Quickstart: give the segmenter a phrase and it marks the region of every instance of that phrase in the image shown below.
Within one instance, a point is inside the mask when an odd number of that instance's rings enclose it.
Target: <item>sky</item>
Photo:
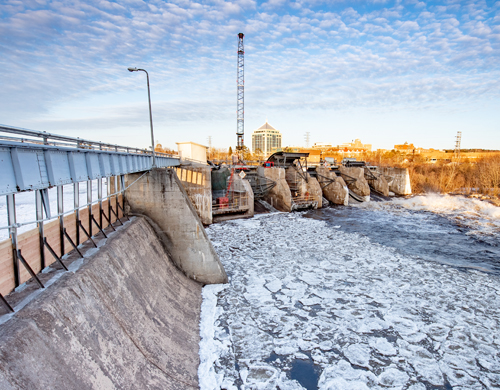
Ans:
[[[424,148],[454,148],[456,132],[462,131],[462,148],[500,149],[500,1],[453,1],[423,2],[416,0],[390,1],[295,0],[237,1],[211,0],[193,1],[127,0],[117,1],[95,0],[0,0],[0,124],[130,146],[143,147],[150,145],[150,136],[146,76],[143,72],[128,73],[127,67],[145,68],[149,73],[155,138],[164,146],[176,149],[176,142],[191,141],[207,145],[209,136],[214,147],[227,148],[236,144],[236,86],[238,33],[245,33],[245,144],[251,147],[251,133],[267,121],[283,134],[283,146],[305,146],[305,133],[310,132],[310,142],[324,142],[336,145],[358,138],[376,148],[392,149],[393,145],[408,142]]]

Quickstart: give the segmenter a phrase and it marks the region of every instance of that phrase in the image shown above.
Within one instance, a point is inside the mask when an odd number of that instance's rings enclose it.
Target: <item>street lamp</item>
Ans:
[[[148,94],[149,106],[150,123],[151,131],[152,153],[152,167],[155,168],[156,166],[154,139],[153,126],[152,117],[151,100],[150,95],[149,76],[147,70],[130,67],[127,69],[131,72],[142,71],[146,73],[147,79]]]

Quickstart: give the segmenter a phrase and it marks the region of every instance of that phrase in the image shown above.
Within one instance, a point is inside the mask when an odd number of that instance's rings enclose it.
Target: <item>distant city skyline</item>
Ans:
[[[130,0],[119,2],[95,0],[28,1],[4,0],[0,6],[0,124],[10,125],[129,146],[148,147],[150,143],[146,81],[144,74],[127,72],[128,67],[144,68],[149,72],[155,137],[164,147],[176,149],[176,143],[189,141],[206,144],[209,135],[214,147],[228,148],[236,146],[236,73],[238,32],[245,33],[245,145],[251,148],[251,135],[266,119],[283,134],[282,146],[304,146],[304,132],[310,132],[310,141],[339,144],[358,138],[378,149],[391,149],[393,145],[409,142],[424,148],[453,149],[457,131],[462,131],[462,148],[500,149],[500,1],[368,1],[284,0],[190,1]]]

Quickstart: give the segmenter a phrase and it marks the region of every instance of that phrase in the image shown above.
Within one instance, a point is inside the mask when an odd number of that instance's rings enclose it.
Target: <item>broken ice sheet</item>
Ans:
[[[260,216],[258,226],[250,221],[228,222],[206,228],[211,240],[217,243],[216,249],[230,278],[230,286],[215,293],[217,309],[209,312],[214,341],[204,351],[209,358],[204,358],[200,349],[200,359],[212,366],[205,371],[217,382],[247,390],[275,388],[290,390],[305,388],[305,383],[291,378],[291,370],[295,361],[308,362],[314,366],[318,389],[392,389],[424,390],[426,385],[443,386],[447,383],[462,388],[475,388],[480,375],[483,384],[491,388],[500,385],[498,354],[500,338],[500,281],[498,276],[475,271],[463,272],[452,267],[422,260],[371,242],[368,238],[329,227],[325,222],[301,217],[301,215],[274,214]],[[219,389],[200,379],[200,389]],[[245,250],[246,256],[235,255],[241,249]],[[334,234],[334,239],[323,239]]]

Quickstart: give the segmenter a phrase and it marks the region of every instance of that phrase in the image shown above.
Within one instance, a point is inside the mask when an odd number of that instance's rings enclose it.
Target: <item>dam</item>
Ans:
[[[145,151],[42,133],[10,128],[6,130],[34,138],[28,142],[2,142],[0,161],[2,177],[0,189],[7,201],[9,239],[0,243],[0,389],[129,389],[146,388],[177,389],[198,388],[201,289],[204,284],[227,282],[227,276],[199,217],[174,169],[180,165],[179,159],[168,155],[156,155],[156,167],[151,165],[151,155]],[[35,194],[36,229],[21,231],[34,223],[23,212],[22,194]]]
[[[88,247],[89,252],[96,252],[88,256],[84,251],[83,264],[74,272],[66,272],[45,291],[37,296],[0,328],[1,341],[0,350],[0,389],[128,389],[147,388],[180,389],[198,388],[199,308],[201,304],[201,285],[187,277],[172,264],[154,230],[144,217],[135,217],[108,238],[106,243],[96,249]],[[68,268],[80,260],[67,258]],[[53,270],[52,279],[63,271]]]
[[[215,171],[191,162],[182,162],[171,156],[157,156],[158,167],[152,167],[147,151],[134,151],[114,145],[93,145],[91,141],[63,139],[40,132],[43,143],[4,142],[2,146],[2,193],[7,199],[9,239],[0,244],[0,277],[0,389],[52,388],[71,389],[117,388],[150,388],[177,389],[196,388],[208,380],[200,369],[208,363],[199,356],[201,310],[203,285],[221,286],[228,282],[228,275],[204,227],[214,222],[254,216],[254,196],[274,210],[289,211],[320,209],[325,199],[334,204],[345,204],[348,197],[363,197],[369,180],[374,181],[384,173],[357,167],[316,167],[312,170],[300,164],[303,156],[280,154],[260,168],[241,167]],[[16,199],[21,191],[34,191],[36,204],[36,229],[20,232],[29,223],[16,218]],[[393,191],[408,187],[404,172],[386,172],[387,177],[404,184],[394,184]],[[57,191],[55,207],[51,206],[50,187]],[[67,186],[72,186],[73,196],[67,208]],[[70,142],[84,143],[86,148],[67,146]],[[50,144],[50,136],[66,145]],[[81,201],[81,183],[86,183],[86,190]],[[217,188],[212,184],[223,183]]]

